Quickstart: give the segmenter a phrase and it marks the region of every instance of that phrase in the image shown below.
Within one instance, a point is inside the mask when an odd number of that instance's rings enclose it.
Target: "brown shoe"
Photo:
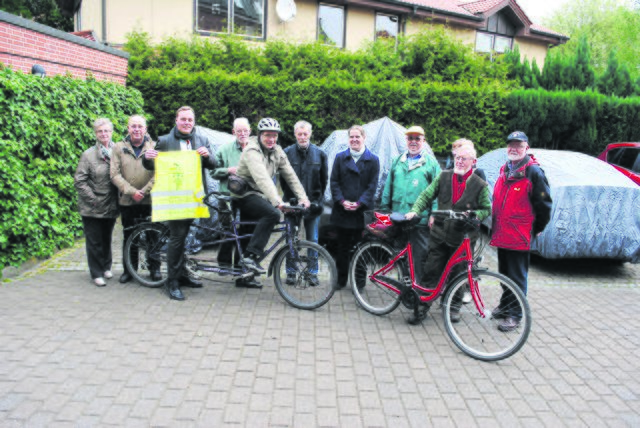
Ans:
[[[520,322],[517,318],[509,316],[510,317],[507,317],[502,321],[498,324],[498,330],[504,332],[509,332],[514,330],[518,327]]]

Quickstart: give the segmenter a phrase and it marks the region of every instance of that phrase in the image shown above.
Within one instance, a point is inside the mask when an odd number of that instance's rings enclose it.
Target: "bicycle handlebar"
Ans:
[[[471,220],[476,218],[476,215],[475,211],[470,211],[472,210],[460,212],[451,210],[435,210],[430,213],[434,216],[462,220]]]

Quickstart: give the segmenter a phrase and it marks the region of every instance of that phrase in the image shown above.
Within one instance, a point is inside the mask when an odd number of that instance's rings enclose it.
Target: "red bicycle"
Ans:
[[[523,347],[529,335],[532,321],[528,302],[519,287],[508,277],[478,266],[479,257],[474,258],[469,232],[479,231],[479,222],[467,213],[448,211],[434,211],[433,216],[443,216],[445,220],[458,222],[457,227],[462,227],[465,233],[463,241],[448,262],[435,289],[426,288],[416,282],[411,242],[398,249],[392,242],[406,242],[415,221],[406,220],[402,214],[383,215],[376,213],[376,221],[367,225],[367,229],[377,236],[386,235],[384,239],[372,239],[361,244],[354,254],[350,267],[350,282],[357,301],[362,308],[375,315],[385,315],[396,309],[400,303],[417,313],[421,304],[428,305],[444,294],[441,302],[444,324],[449,337],[462,352],[478,360],[495,361],[510,357]],[[517,327],[506,332],[499,320],[512,315],[520,320]],[[453,268],[459,265],[464,270],[449,280]],[[470,292],[471,298],[465,305],[463,296]]]

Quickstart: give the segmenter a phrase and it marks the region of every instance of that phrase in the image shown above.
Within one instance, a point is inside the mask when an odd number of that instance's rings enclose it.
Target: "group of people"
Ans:
[[[194,109],[186,106],[177,110],[174,129],[154,143],[147,132],[145,118],[136,114],[129,119],[127,138],[115,145],[111,139],[113,126],[107,118],[94,121],[97,143],[82,154],[75,177],[79,208],[85,231],[89,269],[94,285],[103,286],[112,275],[111,237],[117,215],[121,215],[126,241],[129,227],[152,213],[150,206],[154,164],[159,152],[193,150],[201,157],[202,173],[209,169],[213,178],[220,181],[220,191],[229,191],[243,221],[254,221],[255,225],[242,227],[243,234],[252,234],[250,239],[241,241],[242,257],[232,243],[219,246],[218,261],[221,265],[246,267],[258,274],[266,272],[259,263],[272,230],[292,199],[310,209],[302,220],[307,240],[318,242],[319,221],[326,187],[330,186],[333,205],[330,221],[338,235],[336,262],[339,288],[346,287],[352,249],[363,236],[365,211],[374,209],[380,170],[379,158],[367,148],[365,128],[356,124],[348,130],[348,148],[336,155],[329,175],[327,155],[311,142],[312,124],[301,120],[294,125],[295,144],[283,150],[277,143],[281,128],[277,120],[266,117],[259,122],[257,139],[251,136],[250,122],[245,118],[235,119],[233,126],[234,141],[220,147],[214,156],[208,141],[196,131]],[[392,160],[379,208],[405,214],[407,218],[421,217],[411,236],[416,274],[423,286],[435,286],[447,261],[462,240],[462,234],[448,223],[430,215],[433,209],[473,212],[480,221],[492,214],[493,223],[491,245],[498,247],[499,271],[514,280],[526,294],[531,238],[543,230],[550,218],[551,202],[549,186],[543,171],[529,151],[528,137],[518,130],[507,137],[507,162],[501,169],[491,202],[484,173],[475,167],[477,154],[472,141],[460,138],[453,143],[451,169],[442,170],[430,151],[423,127],[413,126],[406,131],[407,151]],[[193,219],[169,221],[168,271],[167,292],[172,300],[185,300],[180,287],[202,287],[201,283],[188,275],[183,266],[185,240]],[[519,315],[504,311],[499,328],[508,331],[518,327]],[[262,288],[261,284],[254,278],[236,280],[237,287]],[[162,278],[159,266],[150,266],[150,275],[155,281]],[[428,308],[416,313],[410,323],[417,324],[423,320]],[[132,274],[125,269],[119,282],[130,282]],[[510,297],[505,295],[502,300],[506,308]],[[278,175],[283,194],[277,190]],[[295,283],[294,274],[286,280]],[[452,321],[459,316],[453,311]]]

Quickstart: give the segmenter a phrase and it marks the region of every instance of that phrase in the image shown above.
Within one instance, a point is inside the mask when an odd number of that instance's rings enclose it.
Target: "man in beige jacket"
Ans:
[[[142,160],[146,151],[154,148],[155,144],[147,133],[146,119],[139,115],[134,115],[129,118],[128,125],[128,134],[124,141],[117,143],[113,151],[110,170],[111,180],[118,190],[119,198],[119,204],[124,232],[123,237],[123,244],[126,242],[132,231],[126,229],[135,225],[137,219],[144,219],[151,216],[151,191],[154,181],[154,173],[144,168]],[[150,267],[151,280],[157,281],[161,279],[159,267]],[[125,265],[124,271],[119,280],[122,284],[128,282],[133,278]],[[133,253],[131,262],[137,267],[137,254]],[[123,266],[124,264],[124,244],[123,246]]]

